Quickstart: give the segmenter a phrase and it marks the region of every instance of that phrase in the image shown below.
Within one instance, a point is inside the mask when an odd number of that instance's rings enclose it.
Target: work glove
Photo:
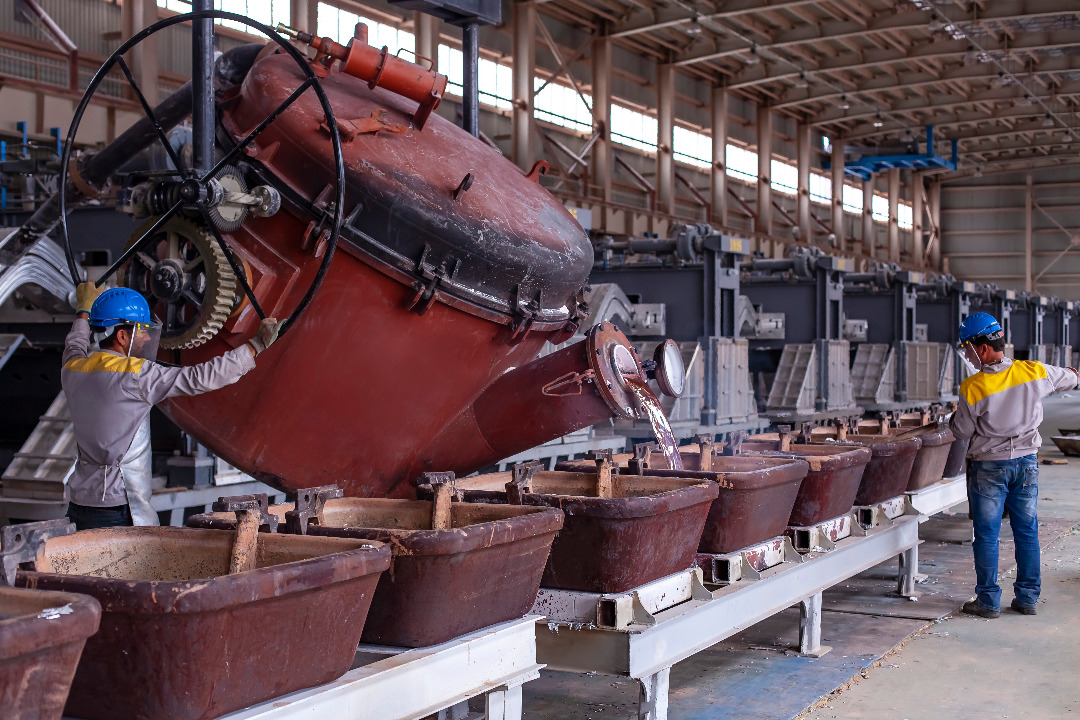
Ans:
[[[76,298],[77,312],[84,312],[89,313],[95,300],[108,289],[104,286],[98,286],[93,282],[85,282],[78,285],[76,289]]]
[[[265,350],[277,339],[280,327],[280,324],[276,318],[265,318],[261,322],[255,334],[248,342],[255,352],[256,356]]]

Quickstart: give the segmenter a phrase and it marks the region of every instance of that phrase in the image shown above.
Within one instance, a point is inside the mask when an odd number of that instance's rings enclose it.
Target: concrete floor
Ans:
[[[1005,611],[999,619],[985,620],[957,613],[912,638],[865,673],[855,677],[850,687],[826,697],[820,706],[802,716],[807,720],[839,718],[867,718],[935,720],[962,718],[1058,718],[1080,716],[1080,692],[1075,669],[1080,662],[1080,458],[1070,458],[1068,466],[1040,466],[1040,522],[1067,528],[1050,543],[1043,541],[1043,585],[1038,617],[1028,617]],[[1074,427],[1080,416],[1080,393],[1067,393],[1046,400],[1043,457],[1061,457],[1048,439],[1058,427]],[[1010,577],[1002,584],[1004,605],[1011,601]]]
[[[1080,689],[1074,669],[1080,665],[1080,484],[1080,458],[1072,458],[1068,465],[1040,467],[1040,532],[1043,550],[1043,598],[1036,618],[1008,612],[991,622],[955,612],[973,594],[974,574],[966,509],[960,506],[956,515],[924,524],[919,571],[927,575],[917,604],[894,596],[896,564],[889,563],[870,570],[824,593],[823,642],[834,650],[820,659],[798,657],[790,649],[798,643],[798,612],[790,609],[672,668],[670,717],[674,720],[766,720],[852,718],[931,720],[1010,717],[1039,719],[1080,716]],[[525,717],[531,720],[630,720],[636,717],[638,683],[623,678],[546,672],[524,687]],[[1080,427],[1080,393],[1048,399],[1043,435],[1048,445],[1044,457],[1062,457],[1049,442],[1057,427]],[[1006,523],[1002,534],[1001,567],[1012,568],[1011,536]],[[1002,580],[1004,603],[1011,601],[1011,579]]]

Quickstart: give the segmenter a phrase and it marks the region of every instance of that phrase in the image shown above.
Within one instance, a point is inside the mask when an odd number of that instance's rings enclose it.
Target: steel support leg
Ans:
[[[918,571],[918,544],[903,552],[899,557],[899,567],[897,591],[900,596],[910,598],[917,597],[919,593],[915,589]]]
[[[485,697],[485,706],[486,720],[522,720],[522,686],[518,684],[511,687],[507,686],[488,692]]]
[[[435,720],[464,720],[469,714],[469,706],[468,701],[464,701],[449,708],[442,710],[435,716]]]
[[[652,675],[639,679],[641,689],[638,713],[639,720],[668,720],[668,703],[670,667],[663,669]]]
[[[831,647],[821,645],[822,594],[820,592],[800,602],[800,655],[814,657],[820,657],[829,652]]]

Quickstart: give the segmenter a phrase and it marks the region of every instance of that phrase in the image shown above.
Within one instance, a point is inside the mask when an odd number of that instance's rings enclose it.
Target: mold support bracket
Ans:
[[[639,698],[638,720],[668,720],[668,707],[670,667],[665,667],[652,674],[639,679],[641,690]]]
[[[899,554],[899,568],[897,592],[900,596],[911,599],[918,597],[919,593],[915,588],[917,578],[918,558],[918,544]]]
[[[831,646],[822,646],[821,641],[822,593],[819,592],[800,601],[800,655],[807,657],[821,657],[831,650]]]

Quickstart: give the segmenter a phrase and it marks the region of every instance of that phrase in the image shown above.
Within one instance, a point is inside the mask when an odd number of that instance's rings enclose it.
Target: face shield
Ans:
[[[128,328],[132,334],[132,338],[129,348],[128,356],[156,361],[161,334],[161,323],[150,324],[136,323]]]
[[[982,362],[979,357],[973,346],[970,342],[964,342],[957,349],[958,354],[967,371],[967,375],[971,375],[980,372],[982,366]]]

